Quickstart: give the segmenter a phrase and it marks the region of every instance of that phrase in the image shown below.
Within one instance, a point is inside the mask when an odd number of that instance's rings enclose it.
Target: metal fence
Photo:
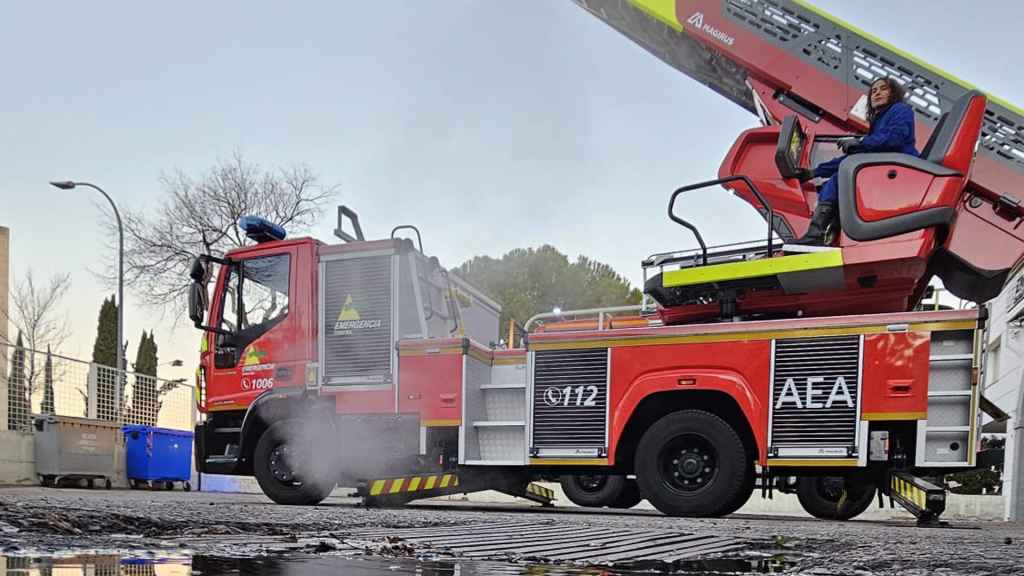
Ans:
[[[34,417],[41,414],[92,418],[122,424],[138,424],[190,431],[194,423],[194,386],[184,380],[169,380],[117,369],[55,354],[0,343],[0,362],[7,369],[0,372],[0,429],[31,431]]]

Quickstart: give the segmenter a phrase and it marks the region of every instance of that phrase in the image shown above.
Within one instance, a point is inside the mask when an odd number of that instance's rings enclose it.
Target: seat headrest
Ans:
[[[963,95],[948,111],[941,116],[928,141],[922,150],[921,157],[931,162],[944,164],[955,137],[965,120],[972,100],[977,97],[984,98],[984,94],[977,90],[970,90]]]

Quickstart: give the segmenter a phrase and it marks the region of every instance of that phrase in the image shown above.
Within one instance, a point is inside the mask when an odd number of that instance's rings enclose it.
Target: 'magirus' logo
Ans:
[[[696,12],[687,19],[687,23],[729,46],[733,46],[735,38],[709,24],[704,24],[704,16],[702,12]]]
[[[354,305],[352,296],[349,293],[339,313],[334,328],[335,335],[348,335],[352,334],[354,330],[375,329],[382,327],[382,320],[363,320],[359,312]]]

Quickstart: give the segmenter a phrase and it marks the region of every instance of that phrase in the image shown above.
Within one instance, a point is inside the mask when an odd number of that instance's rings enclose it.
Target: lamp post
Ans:
[[[124,277],[123,273],[124,257],[124,237],[122,221],[116,205],[109,195],[98,186],[87,182],[63,181],[51,181],[50,185],[65,190],[73,189],[79,186],[89,187],[101,193],[111,205],[118,225],[119,237],[118,251],[119,255],[118,269],[117,326],[117,369],[121,371],[126,369],[124,358],[123,337],[123,320],[124,308],[123,287]],[[121,387],[119,383],[116,409],[120,412],[121,397]]]

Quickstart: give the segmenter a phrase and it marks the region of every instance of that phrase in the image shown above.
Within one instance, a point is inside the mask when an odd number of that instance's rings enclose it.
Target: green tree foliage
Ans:
[[[49,345],[45,361],[43,378],[44,392],[41,408],[41,412],[45,414],[51,414],[55,413],[55,407],[52,354]]]
[[[93,362],[99,365],[112,368],[116,367],[117,361],[117,321],[118,309],[113,295],[108,299],[104,300],[99,313],[97,332],[93,350]],[[96,381],[97,394],[96,401],[96,414],[99,419],[111,421],[118,421],[119,392],[123,390],[123,381],[121,386],[117,386],[117,378],[111,370],[99,368]]]
[[[568,310],[634,304],[640,304],[642,296],[640,290],[631,287],[628,281],[607,265],[581,255],[574,262],[549,244],[538,248],[514,249],[498,259],[487,256],[478,256],[456,268],[455,272],[496,299],[503,307],[501,327],[506,328],[510,317],[521,324],[537,313],[550,311],[556,307]]]
[[[98,364],[111,367],[116,367],[117,349],[117,305],[113,295],[108,299],[104,300],[99,313],[97,333],[93,348],[92,361]]]
[[[157,384],[158,349],[153,332],[147,333],[143,331],[132,368],[135,374],[132,392],[132,402],[128,422],[152,426],[156,424],[159,407]]]
[[[28,391],[28,382],[26,372],[26,353],[22,333],[19,331],[14,351],[12,357],[12,363],[9,375],[8,398],[8,429],[15,430],[28,430],[30,423],[30,417],[31,409]]]

